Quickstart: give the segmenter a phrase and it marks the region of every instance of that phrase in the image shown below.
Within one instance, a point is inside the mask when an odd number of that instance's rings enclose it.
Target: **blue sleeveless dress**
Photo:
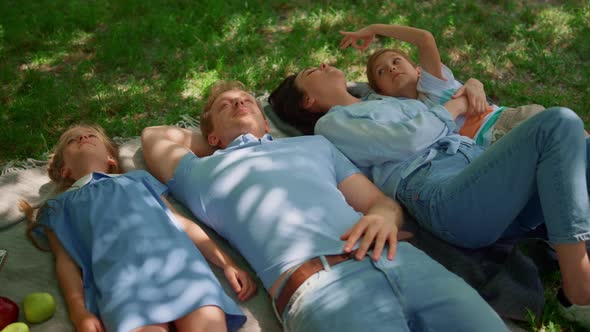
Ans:
[[[205,259],[177,222],[175,218],[160,197],[168,188],[144,171],[134,171],[118,176],[111,176],[100,173],[93,173],[80,180],[68,191],[47,202],[46,206],[41,210],[40,223],[53,230],[68,253],[82,270],[86,308],[99,317],[108,331],[127,331],[146,325],[173,321],[190,313],[200,307],[208,305],[218,306],[225,311],[229,331],[236,330],[245,322],[246,318],[233,300],[227,296]]]

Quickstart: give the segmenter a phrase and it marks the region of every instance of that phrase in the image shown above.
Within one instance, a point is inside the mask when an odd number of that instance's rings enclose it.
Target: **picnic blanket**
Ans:
[[[44,323],[31,325],[31,331],[63,332],[73,330],[68,317],[67,308],[61,295],[55,273],[53,257],[50,253],[41,252],[32,246],[24,236],[25,226],[24,217],[17,207],[17,199],[24,198],[36,205],[50,196],[53,188],[42,166],[10,172],[0,177],[0,249],[8,249],[8,256],[4,265],[0,271],[0,296],[5,296],[21,304],[26,294],[36,291],[50,292],[55,298],[57,303],[57,311],[54,317]],[[531,259],[523,255],[516,245],[500,245],[478,250],[465,250],[457,248],[438,239],[418,226],[409,216],[404,227],[415,234],[410,241],[453,272],[461,276],[481,294],[502,317],[524,321],[528,319],[528,311],[540,318],[544,302],[542,285],[539,279],[537,269]],[[246,302],[236,301],[248,318],[246,323],[240,331],[281,331],[280,325],[274,316],[269,297],[260,282],[258,292],[254,298]],[[121,157],[122,167],[126,170],[145,169],[139,138],[132,138],[121,144]],[[172,204],[182,213],[197,223],[241,266],[252,272],[247,262],[225,241],[199,221],[183,206],[171,199]],[[297,131],[278,120],[268,105],[264,103],[264,110],[271,123],[271,134],[275,137],[280,137],[296,135]],[[233,292],[226,281],[221,270],[212,265],[213,271],[228,294],[235,299]],[[198,130],[193,119],[187,117],[183,126]],[[518,326],[510,326],[513,331],[519,330]],[[21,309],[21,321],[25,321]]]

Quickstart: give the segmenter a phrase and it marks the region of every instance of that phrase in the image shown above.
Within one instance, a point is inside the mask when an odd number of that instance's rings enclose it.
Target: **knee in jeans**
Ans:
[[[562,107],[552,107],[543,112],[539,113],[541,114],[545,113],[547,118],[543,123],[553,124],[567,131],[581,131],[585,128],[583,122],[580,118],[575,112],[568,108]]]

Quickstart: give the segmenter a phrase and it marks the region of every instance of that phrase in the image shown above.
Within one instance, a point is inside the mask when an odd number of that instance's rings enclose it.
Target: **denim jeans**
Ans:
[[[489,332],[507,331],[505,324],[491,307],[462,279],[447,270],[424,253],[406,242],[399,242],[395,259],[391,261],[387,260],[385,252],[377,263],[368,257],[361,261],[350,260],[328,268],[313,275],[301,285],[291,298],[283,314],[283,326],[286,331],[348,332],[369,331],[373,332],[408,331],[442,331],[469,332],[476,331]]]
[[[531,117],[486,150],[476,146],[463,146],[455,155],[448,155],[441,151],[432,162],[423,166],[401,182],[396,197],[422,225],[441,238],[455,245],[470,248],[484,247],[502,238],[515,238],[523,236],[545,223],[549,240],[553,243],[574,243],[590,239],[590,220],[588,168],[590,141],[584,137],[583,122],[573,111],[565,108],[552,108]]]

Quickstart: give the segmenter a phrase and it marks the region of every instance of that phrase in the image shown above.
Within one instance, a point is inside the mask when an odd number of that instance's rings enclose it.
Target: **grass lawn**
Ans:
[[[487,93],[500,105],[514,106],[535,103],[547,106],[561,105],[575,110],[590,128],[590,3],[586,0],[559,1],[555,0],[536,1],[490,0],[373,1],[369,0],[345,1],[210,0],[190,1],[123,0],[119,1],[68,0],[34,1],[0,0],[0,165],[30,157],[42,159],[68,125],[80,122],[97,123],[103,126],[111,136],[137,136],[145,126],[178,123],[182,114],[198,115],[206,88],[217,79],[238,79],[257,92],[271,91],[288,73],[326,61],[346,71],[349,80],[366,81],[364,65],[368,55],[378,46],[395,46],[408,50],[415,58],[416,53],[407,45],[397,43],[390,39],[380,39],[364,56],[354,50],[339,51],[340,30],[355,30],[369,23],[396,23],[427,29],[435,34],[443,60],[461,81],[473,76],[483,82]],[[572,330],[576,328],[561,321],[550,302],[545,317],[539,318],[543,331]]]

